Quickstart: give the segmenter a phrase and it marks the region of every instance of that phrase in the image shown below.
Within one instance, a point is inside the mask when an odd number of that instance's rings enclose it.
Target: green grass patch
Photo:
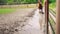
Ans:
[[[56,3],[55,2],[50,4],[49,3],[49,7],[52,13],[55,14],[56,14]]]
[[[56,3],[51,3],[50,5],[49,3],[49,8],[53,9],[56,8]]]
[[[15,11],[15,9],[7,8],[4,8],[0,9],[0,14],[7,14],[11,13]]]
[[[55,13],[56,11],[56,3],[55,2],[50,4],[49,3],[49,8],[53,10]]]

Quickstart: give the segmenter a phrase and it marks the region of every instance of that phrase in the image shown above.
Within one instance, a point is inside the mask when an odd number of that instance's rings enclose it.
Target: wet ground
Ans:
[[[0,34],[42,34],[42,26],[41,28],[42,24],[41,26],[42,22],[45,22],[43,21],[44,17],[42,15],[44,14],[40,14],[38,10],[38,9],[31,8],[27,8],[25,9],[20,9],[16,10],[16,12],[9,14],[4,15],[0,15]],[[44,25],[44,24],[43,23],[43,25]]]

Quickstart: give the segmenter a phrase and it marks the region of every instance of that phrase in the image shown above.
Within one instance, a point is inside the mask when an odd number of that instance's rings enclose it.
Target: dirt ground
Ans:
[[[36,11],[36,9],[33,8],[26,8],[26,9],[17,9],[14,13],[11,13],[11,14],[0,15],[0,34],[42,34],[41,29],[40,29],[40,24],[39,21],[41,21],[41,20],[39,20],[39,18],[42,19],[43,17],[42,16],[39,17],[39,12]],[[35,11],[35,12],[34,11]],[[35,13],[36,13],[36,14]],[[42,18],[41,17],[42,17]]]
[[[35,9],[31,8],[29,9],[25,8],[27,9],[17,9],[14,13],[2,15],[0,15],[0,34],[11,34],[15,31],[18,26],[24,27],[23,26],[27,23],[25,23],[28,19],[32,17],[33,13],[32,15],[32,11]],[[30,15],[30,13],[31,13],[31,14]]]

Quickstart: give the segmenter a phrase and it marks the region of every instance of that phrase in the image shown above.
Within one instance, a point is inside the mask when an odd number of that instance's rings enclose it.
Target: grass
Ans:
[[[49,3],[49,8],[52,9],[56,14],[56,3],[51,3],[50,5]]]
[[[7,8],[4,8],[0,9],[0,14],[6,14],[11,13],[15,11],[15,9]]]
[[[15,11],[15,7],[16,9],[25,8],[36,8],[37,6],[37,4],[22,4],[20,5],[3,5],[2,9],[1,7],[0,10],[0,14],[6,14],[11,13]],[[14,7],[11,7],[12,6]]]
[[[54,15],[56,15],[56,3],[55,2],[50,4],[49,3],[49,8]]]
[[[51,3],[50,5],[49,3],[49,8],[54,9],[52,8],[56,8],[56,3]]]

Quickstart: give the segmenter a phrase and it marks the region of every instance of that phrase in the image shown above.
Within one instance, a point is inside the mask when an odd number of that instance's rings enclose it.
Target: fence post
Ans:
[[[46,29],[46,34],[49,34],[48,31],[49,28],[48,27],[49,15],[49,1],[47,0],[45,0],[45,17]]]
[[[60,0],[56,0],[56,34],[60,34]]]

